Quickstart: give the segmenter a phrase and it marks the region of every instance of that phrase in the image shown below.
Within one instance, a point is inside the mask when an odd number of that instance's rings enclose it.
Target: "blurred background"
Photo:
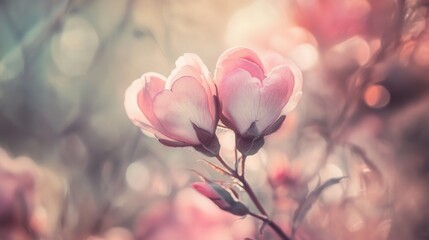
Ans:
[[[149,71],[169,74],[179,56],[187,52],[197,53],[213,73],[218,56],[230,46],[248,46],[263,56],[274,52],[295,62],[304,73],[303,97],[296,110],[290,114],[280,130],[269,137],[262,151],[247,161],[247,178],[274,219],[288,234],[296,227],[296,239],[429,239],[429,94],[429,67],[428,0],[98,0],[0,0],[0,239],[13,240],[35,239],[142,240],[279,239],[267,228],[262,237],[259,232],[260,222],[249,217],[238,218],[225,213],[188,186],[199,179],[192,169],[212,179],[224,179],[200,160],[205,157],[190,149],[168,148],[145,136],[127,119],[123,105],[124,91],[132,81]],[[347,180],[326,189],[305,214],[294,213],[306,195],[329,178],[347,176]],[[234,140],[231,132],[219,132],[223,155],[228,158],[232,153]],[[242,193],[243,201],[253,207]]]

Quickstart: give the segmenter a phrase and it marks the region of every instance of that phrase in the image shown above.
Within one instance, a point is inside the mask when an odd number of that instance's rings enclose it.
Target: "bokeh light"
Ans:
[[[67,19],[60,34],[54,37],[51,50],[53,58],[58,68],[66,75],[72,77],[78,76],[86,74],[94,58],[99,45],[99,39],[97,33],[92,25],[82,17],[74,16]]]
[[[245,161],[245,172],[237,171],[251,187],[270,218],[289,236],[294,232],[295,239],[334,240],[384,240],[429,239],[429,203],[429,157],[428,146],[429,138],[429,44],[428,3],[423,0],[219,0],[183,1],[125,0],[33,0],[1,0],[0,5],[0,240],[53,239],[112,240],[206,240],[279,239],[266,220],[241,182],[218,168],[240,168]],[[280,63],[290,67],[296,79],[302,78],[303,82],[294,86],[295,91],[281,112],[286,118],[278,130],[264,138],[264,146],[255,154],[244,158],[236,149],[237,134],[253,140],[253,132],[244,134],[227,128],[228,122],[222,122],[215,132],[221,145],[220,155],[226,162],[202,154],[193,147],[167,147],[156,140],[160,133],[142,134],[138,119],[129,120],[124,108],[124,92],[130,84],[147,72],[156,72],[168,76],[177,58],[185,53],[198,54],[214,78],[219,57],[226,49],[237,46],[249,47],[259,56],[266,75]],[[222,210],[212,201],[191,188],[192,182],[214,182],[260,217],[236,216]],[[318,190],[333,178],[344,178],[339,182]],[[136,104],[134,111],[141,111],[141,106]]]
[[[366,90],[364,94],[364,98],[365,102],[369,107],[377,109],[385,107],[389,102],[390,100],[390,94],[388,90],[384,87],[381,85],[376,84],[376,85],[369,86]]]

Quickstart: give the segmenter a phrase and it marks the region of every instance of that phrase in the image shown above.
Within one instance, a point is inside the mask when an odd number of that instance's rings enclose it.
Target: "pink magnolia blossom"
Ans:
[[[263,64],[261,60],[252,50],[241,47],[236,47],[228,50],[222,54],[218,61],[215,76],[215,82],[218,88],[218,94],[222,107],[221,119],[223,123],[235,131],[237,138],[237,147],[244,155],[251,155],[257,152],[264,142],[264,136],[268,135],[276,131],[281,125],[285,118],[285,114],[293,109],[299,100],[301,95],[302,78],[301,73],[295,66],[285,60],[274,57],[269,59]]]
[[[209,72],[203,62],[197,55],[188,53],[179,58],[176,62],[176,67],[167,78],[159,74],[150,72],[145,74],[140,78],[134,81],[126,91],[124,104],[128,116],[132,121],[136,125],[145,133],[149,135],[154,136],[162,143],[169,146],[192,146],[204,153],[210,155],[216,155],[219,150],[219,143],[214,133],[218,122],[217,111],[217,102],[212,91],[213,88]]]

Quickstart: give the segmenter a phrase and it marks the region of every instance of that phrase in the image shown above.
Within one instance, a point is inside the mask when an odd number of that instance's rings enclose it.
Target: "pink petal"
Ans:
[[[208,198],[212,201],[218,206],[223,209],[226,209],[231,207],[231,204],[230,204],[224,200],[224,198],[217,192],[213,188],[209,183],[201,182],[197,183],[193,183],[192,186],[192,187],[201,194]]]
[[[264,130],[276,121],[281,114],[282,110],[288,102],[292,93],[294,86],[294,77],[291,71],[286,65],[275,67],[270,73],[267,78],[263,80],[263,86],[260,90],[261,97],[256,121],[256,125],[259,132]]]
[[[131,85],[129,86],[125,92],[125,97],[124,104],[125,110],[127,115],[135,125],[139,125],[141,123],[149,124],[151,125],[148,119],[146,118],[141,110],[138,105],[137,98],[138,95],[144,85],[144,78],[140,78],[134,81],[133,81]]]
[[[210,113],[208,97],[205,90],[197,79],[190,77],[182,77],[174,82],[171,90],[164,90],[155,97],[153,103],[153,109],[157,119],[162,126],[166,134],[177,141],[192,144],[198,144],[200,143],[193,128],[192,123],[210,132],[214,132],[214,120]]]
[[[260,59],[255,52],[247,48],[241,47],[235,47],[227,50],[221,55],[217,63],[221,63],[229,59],[242,59],[246,60],[255,64],[261,69],[263,69],[263,65]]]
[[[164,80],[162,80],[164,77],[158,74],[154,73],[147,73],[140,78],[134,81],[127,89],[125,93],[125,97],[124,104],[126,112],[128,116],[135,125],[139,127],[144,134],[150,137],[154,137],[161,138],[168,140],[173,140],[161,133],[162,129],[159,129],[159,123],[154,125],[145,115],[139,105],[139,101],[141,105],[144,97],[141,94],[144,93],[144,88],[152,85],[158,85],[152,83],[156,82],[163,85]],[[148,77],[150,79],[161,79],[162,83],[157,80],[149,81],[153,84],[147,84]],[[154,87],[152,86],[151,88],[155,93]],[[147,103],[150,107],[149,102],[152,100],[147,100],[150,101]],[[157,121],[155,119],[155,124]]]
[[[202,78],[201,72],[192,66],[188,65],[177,68],[176,68],[169,77],[166,84],[165,89],[171,89],[172,86],[176,80],[181,78],[184,77],[191,77],[195,79],[200,81],[200,83],[204,88],[206,92],[207,96],[211,96],[215,95],[213,90],[211,90],[215,88],[210,86],[210,81],[206,80],[207,79]],[[210,97],[209,102],[210,112],[212,116],[215,116],[215,112],[213,99],[211,98]]]
[[[148,73],[141,76],[144,80],[144,85],[138,95],[138,105],[141,110],[146,117],[153,126],[158,129],[162,129],[159,123],[157,118],[154,113],[152,104],[155,96],[159,93],[164,90],[165,82],[165,77],[161,75],[154,73]]]
[[[222,102],[223,111],[223,115],[228,118],[238,131],[242,134],[246,132],[246,131],[256,119],[258,113],[260,98],[260,94],[259,90],[261,86],[261,82],[258,78],[253,78],[248,72],[242,69],[237,69],[225,78],[221,83],[219,87],[219,96]]]
[[[171,89],[171,88],[175,81],[181,78],[182,77],[191,77],[198,80],[202,80],[201,75],[201,71],[193,66],[189,65],[185,65],[183,66],[177,67],[177,68],[173,70],[167,80],[165,87],[165,89]]]
[[[283,108],[285,107],[292,93],[294,86],[294,77],[290,69],[286,66],[279,66],[274,68],[267,78],[261,82],[257,79],[251,77],[249,73],[241,69],[237,70],[226,77],[219,87],[219,94],[223,107],[222,111],[225,117],[228,118],[240,133],[244,134],[254,121],[259,134],[276,121],[279,117]]]
[[[176,62],[176,69],[174,69],[168,78],[165,89],[171,89],[171,87],[177,79],[185,76],[192,77],[199,81],[206,91],[207,96],[211,96],[215,95],[216,90],[208,69],[199,56],[191,53],[186,53],[182,56],[180,56]],[[215,116],[215,112],[213,98],[210,98],[209,101],[210,112],[212,116]]]
[[[202,81],[203,86],[208,90],[209,90],[212,95],[215,93],[215,87],[210,73],[207,67],[198,55],[191,53],[186,53],[183,55],[183,59],[188,63],[193,63],[189,65],[193,65],[197,70],[198,68],[201,75],[201,77],[195,79],[201,79],[206,81]],[[180,59],[180,58],[176,62],[177,65]]]
[[[138,96],[140,92],[143,88],[145,84],[145,78],[143,77],[136,80],[126,89],[125,96],[124,105],[127,115],[135,125],[141,128],[143,133],[151,137],[155,137],[154,134],[154,128],[153,126],[143,113],[138,104]]]
[[[256,78],[260,80],[264,79],[264,74],[263,69],[259,68],[259,66],[245,59],[227,59],[217,66],[215,79],[218,84],[229,74],[237,69],[242,69],[248,72],[251,76]]]
[[[177,59],[175,65],[176,63],[176,68],[179,68],[183,66],[192,66],[200,71],[200,75],[201,74],[208,80],[210,77],[210,73],[207,67],[203,62],[199,56],[195,54],[191,53],[185,53],[185,54]]]
[[[249,72],[252,77],[255,77],[261,80],[264,78],[263,66],[259,58],[254,52],[246,48],[239,47],[235,48],[232,48],[224,52],[220,57],[217,63],[215,75],[215,80],[218,84],[229,74],[236,69],[241,68]]]
[[[192,184],[192,187],[197,191],[208,198],[218,198],[220,197],[218,193],[210,186],[211,185],[205,182],[198,182]]]
[[[290,112],[296,107],[300,100],[302,96],[302,92],[303,78],[301,70],[293,63],[289,61],[286,65],[289,67],[293,74],[295,80],[294,83],[293,91],[289,100],[285,107],[283,108],[282,113],[282,114],[286,114]]]
[[[289,67],[292,72],[294,76],[295,82],[293,92],[286,106],[282,109],[282,114],[286,114],[293,110],[297,105],[301,98],[302,94],[302,81],[303,79],[301,71],[293,62],[285,58],[281,55],[275,52],[265,52],[261,58],[264,64],[264,70],[266,73],[270,72],[274,68],[281,65],[285,65]]]
[[[265,51],[261,56],[262,61],[264,66],[264,72],[268,73],[271,72],[274,67],[282,65],[287,65],[287,64],[289,61],[285,59],[282,55],[276,52],[269,51]]]

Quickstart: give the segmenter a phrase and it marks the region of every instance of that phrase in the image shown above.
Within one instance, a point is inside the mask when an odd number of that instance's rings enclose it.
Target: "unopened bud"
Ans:
[[[199,182],[194,184],[193,182],[192,187],[201,194],[208,198],[220,208],[223,210],[235,215],[243,216],[248,214],[248,208],[242,203],[233,199],[230,193],[225,189],[221,186],[215,183],[211,182]]]

